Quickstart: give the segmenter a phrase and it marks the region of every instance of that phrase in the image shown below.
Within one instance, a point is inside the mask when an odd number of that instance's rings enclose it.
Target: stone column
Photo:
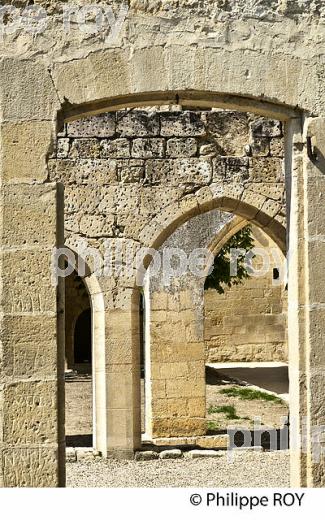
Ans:
[[[301,134],[300,121],[289,124],[288,135],[287,166],[291,173],[291,179],[289,195],[290,200],[289,247],[289,294],[288,317],[289,329],[288,333],[289,345],[290,406],[291,486],[323,487],[325,485],[325,462],[322,444],[322,433],[325,429],[325,406],[324,402],[325,372],[324,340],[325,330],[325,216],[323,206],[323,195],[325,188],[325,141],[324,137],[325,127],[325,119],[318,118],[309,120],[305,124],[305,135]],[[309,148],[305,143],[310,137]]]
[[[294,120],[287,124],[286,131],[286,151],[285,156],[286,160],[288,215],[288,251],[287,255],[288,265],[288,337],[289,371],[290,423],[290,460],[291,486],[298,487],[305,484],[305,455],[302,449],[303,417],[307,414],[306,405],[305,380],[306,367],[305,362],[305,293],[304,289],[305,271],[304,244],[304,213],[305,209],[303,193],[303,171],[304,147],[300,120]]]
[[[146,379],[150,379],[150,389],[146,397],[148,414],[146,432],[149,437],[174,437],[200,435],[206,434],[205,405],[205,351],[203,333],[203,283],[187,288],[180,289],[152,291],[150,298],[150,318],[147,314],[147,320],[150,319],[150,338],[146,337],[146,349],[147,367],[150,363],[150,373],[146,375]]]
[[[304,197],[306,210],[304,215],[305,255],[306,268],[305,277],[306,307],[305,317],[306,335],[306,399],[307,403],[306,432],[307,441],[306,446],[307,457],[306,482],[309,487],[323,487],[325,483],[325,402],[324,398],[325,384],[325,262],[325,213],[324,209],[325,193],[325,118],[320,118],[308,120],[306,125],[307,139],[310,143],[311,149],[304,162]]]
[[[64,407],[64,308],[62,282],[59,287],[52,284],[52,250],[55,245],[63,245],[63,212],[62,195],[56,185],[47,182],[47,160],[56,131],[54,121],[60,105],[46,65],[36,60],[4,59],[0,62],[0,108],[1,242],[1,334],[0,361],[0,479],[3,486],[26,486],[30,487],[63,486],[65,481]]]
[[[64,404],[64,304],[62,287],[53,285],[51,278],[52,249],[63,236],[63,225],[59,225],[56,213],[64,208],[57,208],[60,196],[56,186],[52,184],[7,184],[2,187],[2,217],[1,277],[2,287],[1,301],[2,309],[0,368],[0,477],[1,485],[7,487],[21,486],[41,487],[64,486],[65,479]]]
[[[141,431],[140,416],[141,412],[140,391],[140,356],[139,333],[139,295],[136,290],[129,288],[121,288],[115,296],[113,304],[108,302],[112,295],[106,295],[105,325],[106,345],[106,370],[107,392],[106,396],[107,410],[107,455],[119,458],[132,458],[134,451],[141,446]]]

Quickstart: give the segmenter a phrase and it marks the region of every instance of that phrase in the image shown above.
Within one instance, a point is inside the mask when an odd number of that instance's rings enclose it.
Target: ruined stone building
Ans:
[[[62,3],[41,0],[48,25],[35,35],[23,28],[2,34],[0,66],[1,274],[0,421],[0,485],[5,486],[65,486],[65,433],[83,434],[82,424],[70,424],[71,410],[85,407],[92,430],[92,446],[104,457],[132,458],[145,439],[200,437],[207,435],[206,392],[206,364],[227,362],[289,363],[291,485],[323,487],[325,480],[324,440],[325,232],[324,194],[325,184],[325,91],[324,86],[325,10],[321,2],[281,0],[242,1],[130,0],[114,38],[108,38],[107,26],[92,34],[81,31],[75,19],[69,30],[63,30]],[[153,256],[156,251],[163,263],[169,251],[181,251],[188,262],[200,250],[208,251],[212,259],[237,232],[250,226],[255,246],[271,259],[268,271],[220,293],[205,286],[206,275],[170,264],[175,276],[168,278]],[[277,283],[285,259],[288,266],[285,283]],[[109,4],[118,12],[123,2],[115,0]],[[76,387],[84,388],[87,401]],[[22,10],[22,1],[11,3]]]

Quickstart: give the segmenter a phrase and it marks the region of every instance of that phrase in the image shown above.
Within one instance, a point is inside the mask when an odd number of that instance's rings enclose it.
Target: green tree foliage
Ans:
[[[250,278],[249,274],[244,263],[244,254],[239,256],[237,260],[237,275],[230,275],[230,249],[241,249],[245,250],[245,253],[253,249],[254,245],[254,240],[252,234],[251,226],[247,226],[234,234],[214,258],[214,263],[212,272],[207,277],[205,283],[205,289],[213,288],[220,294],[225,293],[225,287],[229,287],[243,283],[244,280]]]

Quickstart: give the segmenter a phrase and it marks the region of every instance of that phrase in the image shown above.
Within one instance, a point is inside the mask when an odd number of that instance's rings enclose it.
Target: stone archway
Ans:
[[[146,334],[146,434],[149,438],[180,437],[192,437],[206,435],[205,407],[205,378],[206,348],[204,334],[204,276],[191,271],[189,266],[182,272],[171,269],[173,276],[167,280],[162,267],[157,270],[155,261],[149,265],[145,281],[146,309],[146,321],[148,325]],[[214,202],[217,209],[211,209],[213,203],[194,216],[189,212],[181,217],[179,226],[175,221],[169,228],[174,230],[157,250],[161,258],[171,252],[179,260],[179,252],[186,255],[187,261],[195,251],[204,248],[215,251],[243,226],[247,225],[247,221],[237,216],[219,210],[219,202],[217,198]],[[277,242],[280,244],[285,231],[279,227]],[[162,266],[166,263],[163,259]]]
[[[322,247],[318,239],[309,242],[308,237],[317,237],[323,228],[322,214],[313,220],[312,215],[318,205],[318,193],[323,189],[322,164],[316,164],[307,157],[306,134],[316,137],[318,150],[323,151],[321,119],[305,124],[305,136],[301,136],[300,113],[290,107],[298,106],[307,113],[323,115],[324,101],[314,61],[304,59],[292,52],[291,45],[281,44],[281,52],[270,58],[265,29],[259,26],[255,49],[250,51],[240,45],[236,50],[225,41],[219,49],[192,45],[189,53],[188,46],[154,46],[148,42],[148,48],[100,50],[93,48],[74,49],[69,56],[48,58],[51,64],[11,58],[2,61],[3,94],[1,103],[4,120],[1,130],[3,160],[2,167],[5,185],[3,193],[5,222],[11,222],[14,214],[19,230],[5,242],[23,251],[40,236],[39,243],[47,252],[43,265],[45,276],[35,281],[40,291],[46,290],[51,279],[49,251],[55,243],[62,243],[62,225],[56,235],[56,202],[61,198],[54,185],[44,187],[41,183],[47,179],[46,158],[51,146],[57,112],[73,117],[120,102],[125,106],[132,97],[143,103],[143,99],[174,99],[184,92],[190,101],[201,99],[203,103],[255,110],[271,116],[295,120],[288,133],[287,170],[291,185],[290,234],[292,248],[301,250],[291,261],[291,297],[295,304],[290,317],[294,390],[301,397],[296,401],[295,416],[307,415],[310,426],[321,422],[319,392],[311,392],[310,385],[322,388],[323,381],[314,360],[321,358],[320,334],[313,331],[322,317],[322,302],[317,275],[312,269],[314,256]],[[23,444],[37,446],[24,454],[12,447],[9,438],[5,439],[7,461],[2,479],[5,485],[15,485],[24,481],[12,469],[18,465],[26,475],[26,461],[33,466],[32,478],[26,480],[32,485],[62,485],[64,481],[62,414],[57,423],[57,409],[63,402],[57,387],[63,372],[63,349],[59,342],[58,349],[52,347],[45,366],[30,366],[21,370],[36,372],[40,382],[36,391],[34,383],[28,383],[30,394],[50,395],[52,404],[50,426],[44,424],[44,430],[52,439],[51,449],[28,429]],[[307,462],[297,448],[296,482],[320,483],[324,475],[320,464],[313,465],[309,438]],[[31,320],[37,322],[36,331],[44,327],[56,335],[56,315],[60,309],[54,289],[46,298],[48,305],[41,305],[38,315]],[[17,339],[22,343],[21,324],[25,319],[20,305],[6,306],[8,339],[5,348],[10,351]],[[129,334],[131,344],[136,341],[132,325],[132,291],[123,288],[113,315],[124,319],[124,334]],[[23,223],[32,205],[37,212],[43,207],[50,217],[42,220],[42,225],[26,230]],[[19,285],[15,294],[11,293],[15,274],[4,277],[5,296],[9,302],[25,300],[23,288]],[[24,258],[30,267],[35,264],[31,246]],[[41,472],[37,462],[41,453],[46,459],[46,472]],[[308,387],[306,393],[299,381],[307,375]],[[11,372],[9,381],[25,385]],[[293,26],[293,21],[284,17],[279,23]],[[306,296],[298,280],[304,280],[308,290]],[[131,418],[133,431],[133,406],[127,414]],[[40,345],[44,340],[40,332],[36,333]],[[305,77],[304,88],[300,86],[299,77]],[[132,360],[124,358],[124,365],[132,365]],[[115,333],[116,346],[122,331]],[[134,443],[123,443],[132,451]],[[40,411],[33,410],[31,421]],[[8,415],[9,429],[13,426]],[[122,431],[128,422],[123,420]],[[9,250],[7,263],[11,263]],[[22,205],[17,209],[18,198]],[[26,150],[30,161],[26,162]]]

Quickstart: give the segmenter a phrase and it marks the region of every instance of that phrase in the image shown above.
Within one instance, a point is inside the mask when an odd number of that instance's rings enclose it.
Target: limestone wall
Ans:
[[[255,239],[254,247],[263,248],[270,258],[270,264],[268,272],[263,276],[249,278],[239,285],[225,288],[224,294],[220,294],[214,289],[206,290],[204,296],[204,336],[206,351],[206,358],[208,362],[259,362],[280,361],[287,362],[288,358],[286,338],[287,334],[287,293],[284,286],[273,279],[273,269],[281,269],[271,253],[276,248],[275,244],[261,231],[253,226],[253,235]]]
[[[234,193],[246,192],[244,199],[248,204],[252,197],[259,198],[263,207],[281,224],[285,224],[284,181],[283,174],[283,128],[280,122],[238,112],[219,110],[181,110],[178,106],[129,110],[123,110],[68,123],[59,134],[55,150],[49,162],[49,180],[63,182],[65,189],[65,222],[66,244],[75,250],[80,241],[87,239],[87,245],[101,252],[110,247],[117,255],[118,250],[126,251],[130,245],[134,248],[147,223],[155,216],[159,207],[167,207],[171,198],[177,201],[176,205],[187,204],[187,197],[207,186],[213,185],[215,191],[229,189]],[[154,435],[181,435],[192,432],[205,433],[205,392],[203,318],[203,299],[202,284],[192,280],[191,288],[174,288],[173,294],[167,296],[169,303],[160,315],[156,307],[150,317],[151,326],[152,384],[150,389],[154,406],[147,416],[152,418],[151,428]],[[174,243],[189,251],[196,245],[208,246],[223,219],[228,222],[230,215],[222,216],[218,211],[215,217],[198,218],[195,229],[188,225],[185,243],[173,237],[163,245]],[[114,300],[114,286],[107,285],[107,281],[100,277],[100,283],[104,284],[108,300]],[[195,287],[199,289],[194,301],[202,303],[192,306]],[[174,303],[175,296],[181,299],[181,303]],[[271,215],[264,222],[267,226],[271,220]]]
[[[283,258],[279,249],[263,232],[253,227],[256,247],[263,248],[269,256],[275,250],[275,259],[272,255],[267,275],[245,281],[244,285],[226,290],[225,295],[220,295],[214,290],[204,291],[204,279],[189,269],[180,275],[172,277],[169,282],[164,279],[161,271],[156,272],[149,268],[146,289],[146,432],[153,437],[166,436],[180,436],[186,433],[204,434],[206,429],[205,414],[205,364],[210,361],[263,361],[286,360],[286,307],[284,286],[272,286],[273,266],[281,270]],[[231,214],[215,210],[192,218],[176,230],[160,248],[161,255],[176,248],[188,255],[199,248],[209,248],[225,238],[237,221]],[[260,258],[255,258],[254,267],[259,268]]]
[[[281,123],[231,111],[169,111],[150,109],[117,112],[69,123],[59,135],[55,152],[49,162],[49,180],[62,182],[65,187],[65,219],[66,243],[74,244],[74,237],[86,237],[91,239],[91,246],[100,248],[103,239],[138,239],[147,221],[155,215],[158,206],[163,207],[171,200],[181,200],[197,190],[211,184],[224,190],[225,185],[235,193],[246,193],[241,199],[249,203],[252,197],[260,199],[262,207],[279,222],[285,223],[283,165],[283,131]]]
[[[60,295],[50,290],[50,260],[44,261],[35,275],[35,245],[41,237],[42,249],[61,242],[55,188],[41,186],[48,178],[47,160],[52,149],[56,128],[64,118],[77,118],[91,112],[155,102],[180,102],[184,105],[217,106],[250,111],[288,121],[286,164],[290,218],[289,245],[294,254],[290,259],[289,284],[290,306],[289,318],[291,417],[297,417],[295,429],[299,439],[306,419],[308,432],[324,422],[324,293],[324,215],[323,208],[324,178],[324,126],[325,96],[323,55],[325,47],[324,6],[316,0],[261,0],[257,2],[242,0],[203,1],[177,0],[129,0],[130,8],[114,41],[107,37],[107,27],[92,35],[82,32],[75,22],[68,34],[62,29],[62,2],[40,0],[49,17],[46,29],[36,36],[23,30],[9,31],[1,45],[0,78],[0,161],[3,186],[1,197],[3,220],[2,319],[1,384],[3,429],[1,451],[0,483],[4,485],[62,485],[64,481],[63,462],[64,421],[62,403],[63,349],[62,334],[56,325],[62,314]],[[141,189],[134,198],[134,184],[124,185],[125,193],[110,204],[125,221],[125,199],[133,214],[133,224],[119,226],[119,236],[141,244],[160,244],[181,223],[191,216],[219,206],[268,227],[269,234],[275,238],[282,222],[278,202],[260,193],[266,188],[263,184],[246,189],[244,183],[212,182],[200,186],[197,191],[172,188],[168,178],[160,190],[150,187],[153,210],[143,212]],[[107,334],[103,341],[107,355],[102,395],[107,395],[107,441],[112,449],[132,450],[139,444],[138,411],[138,370],[136,366],[137,333],[133,331],[137,310],[130,280],[116,279],[112,283],[105,282],[105,305]],[[293,447],[291,464],[293,485],[324,485],[324,460],[313,462],[309,435],[306,454]],[[22,397],[17,414],[12,414],[13,392],[20,388],[22,396],[31,396],[27,403]],[[112,389],[118,371],[121,393],[106,392],[105,384]],[[43,405],[29,408],[29,402],[46,403],[46,413]],[[19,268],[12,269],[12,250]],[[142,227],[135,223],[135,213],[143,222]],[[18,0],[11,3],[21,8],[25,3]],[[36,432],[34,426],[36,421],[41,424]]]

